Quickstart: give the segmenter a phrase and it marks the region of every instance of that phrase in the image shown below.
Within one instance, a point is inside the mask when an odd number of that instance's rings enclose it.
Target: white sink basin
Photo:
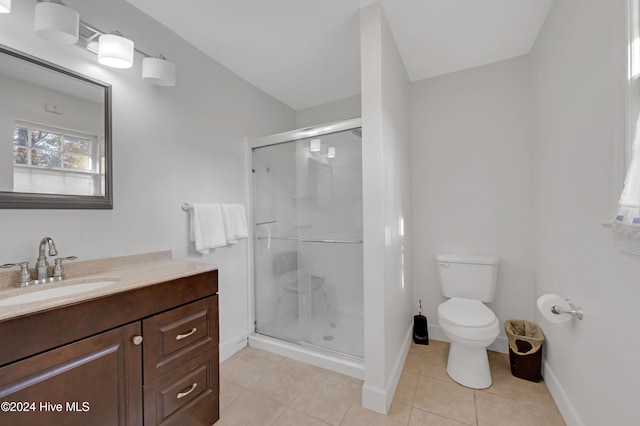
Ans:
[[[78,294],[103,288],[117,283],[117,281],[111,281],[106,280],[102,281],[95,281],[46,289],[9,297],[4,299],[0,299],[0,306],[8,306],[12,305],[30,303],[38,301],[44,301],[49,299]]]

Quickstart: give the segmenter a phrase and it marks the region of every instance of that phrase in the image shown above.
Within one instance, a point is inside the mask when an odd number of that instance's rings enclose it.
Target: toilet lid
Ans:
[[[438,308],[438,313],[440,317],[452,324],[469,327],[480,327],[488,325],[496,319],[494,312],[480,301],[458,298],[453,298],[441,304]]]

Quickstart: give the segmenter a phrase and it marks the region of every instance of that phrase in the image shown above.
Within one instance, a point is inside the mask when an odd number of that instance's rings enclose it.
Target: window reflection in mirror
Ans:
[[[15,121],[13,129],[13,191],[17,192],[86,195],[90,196],[104,194],[103,150],[100,141],[102,137],[96,134],[85,134],[74,130],[58,129],[34,123]]]

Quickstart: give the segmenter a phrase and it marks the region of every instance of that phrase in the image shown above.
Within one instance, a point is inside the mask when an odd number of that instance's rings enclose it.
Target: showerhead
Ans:
[[[359,137],[362,137],[362,129],[360,128],[356,128],[358,129],[354,129],[353,128],[352,133],[355,135]]]

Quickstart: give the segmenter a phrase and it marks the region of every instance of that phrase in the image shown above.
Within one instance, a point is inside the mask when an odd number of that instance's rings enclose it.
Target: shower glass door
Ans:
[[[362,242],[362,172],[360,128],[253,148],[253,156],[255,311],[256,332],[295,343],[309,345],[357,357],[363,357],[363,265]]]

